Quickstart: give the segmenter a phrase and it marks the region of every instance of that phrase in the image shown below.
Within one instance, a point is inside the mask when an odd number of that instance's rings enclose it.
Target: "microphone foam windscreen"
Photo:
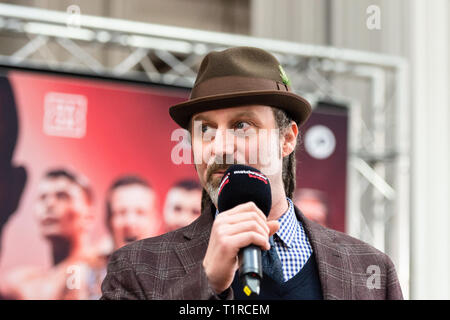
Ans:
[[[230,209],[238,205],[251,201],[253,201],[262,212],[268,217],[270,211],[272,202],[271,195],[271,188],[268,178],[258,170],[252,167],[244,165],[233,165],[228,168],[224,175],[219,186],[218,203],[219,213]]]

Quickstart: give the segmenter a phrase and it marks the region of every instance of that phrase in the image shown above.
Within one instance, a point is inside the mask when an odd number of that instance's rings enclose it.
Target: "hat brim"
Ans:
[[[202,97],[183,102],[170,107],[169,114],[174,121],[183,128],[188,129],[192,116],[198,113],[206,111],[257,104],[275,107],[285,110],[300,127],[309,118],[312,109],[309,103],[303,98],[291,92],[285,91],[272,91],[250,91]]]

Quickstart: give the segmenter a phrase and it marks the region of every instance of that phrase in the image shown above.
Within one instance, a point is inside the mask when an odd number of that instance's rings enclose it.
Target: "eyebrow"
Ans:
[[[258,115],[255,111],[251,111],[245,110],[247,111],[242,111],[232,115],[230,121],[232,121],[236,119],[237,118],[244,117],[257,118],[258,120]],[[193,121],[198,121],[202,120],[207,121],[212,121],[210,118],[210,117],[200,114],[199,115],[195,115],[193,118]]]
[[[254,111],[242,111],[232,116],[232,119],[242,117],[251,117],[258,118],[258,114]]]
[[[209,118],[206,116],[199,114],[201,115],[194,115],[192,119],[192,121],[197,121],[202,120],[209,121]]]

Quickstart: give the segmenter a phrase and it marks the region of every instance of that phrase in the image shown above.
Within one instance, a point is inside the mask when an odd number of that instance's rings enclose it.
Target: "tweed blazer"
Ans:
[[[229,288],[225,297],[217,295],[210,286],[202,264],[209,240],[215,208],[206,208],[198,219],[186,227],[155,237],[134,242],[115,251],[110,258],[107,269],[107,274],[102,284],[102,300],[127,299],[186,299],[195,300],[227,298],[234,299],[233,289]],[[328,229],[308,219],[295,206],[295,213],[303,225],[315,254],[324,299],[402,299],[402,293],[393,263],[387,255],[367,244],[343,233]]]

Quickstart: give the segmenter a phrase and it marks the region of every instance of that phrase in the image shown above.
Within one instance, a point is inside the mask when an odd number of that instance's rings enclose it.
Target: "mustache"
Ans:
[[[227,171],[229,167],[230,167],[234,164],[245,164],[244,162],[240,161],[239,162],[236,158],[230,159],[226,159],[223,157],[214,157],[214,162],[209,165],[206,170],[206,180],[208,181],[210,180],[212,175],[217,171]]]
[[[213,163],[207,167],[207,170],[206,175],[207,181],[211,181],[210,180],[213,174],[217,171],[223,171],[225,172],[231,165],[236,164],[240,164],[245,165],[245,163],[243,162],[237,161],[237,159],[233,159],[233,161],[224,161],[226,159],[215,158]],[[223,161],[219,161],[222,160],[224,160]]]
[[[207,168],[207,181],[211,181],[210,180],[213,174],[217,171],[225,171],[232,165],[228,164],[219,164],[214,162],[214,163]]]

